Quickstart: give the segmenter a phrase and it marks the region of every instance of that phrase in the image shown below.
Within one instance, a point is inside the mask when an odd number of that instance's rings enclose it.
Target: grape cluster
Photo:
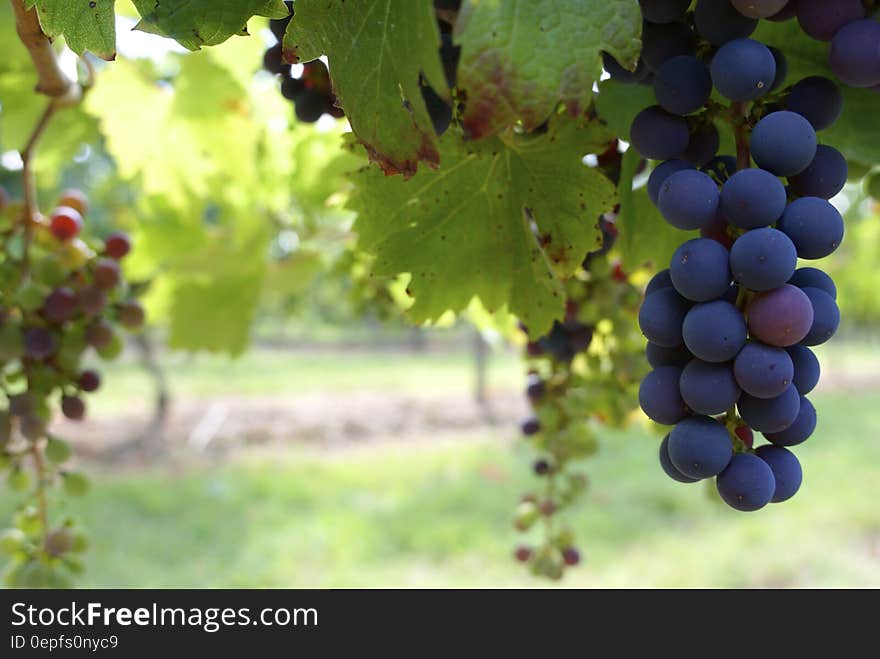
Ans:
[[[789,447],[805,442],[816,428],[816,410],[806,397],[819,381],[819,364],[810,347],[825,343],[836,331],[840,318],[833,280],[818,268],[798,266],[798,259],[820,259],[834,252],[844,236],[844,219],[828,200],[842,190],[847,178],[847,163],[840,151],[819,143],[816,132],[831,125],[842,111],[842,94],[833,80],[814,75],[785,88],[785,55],[749,38],[760,17],[785,18],[776,12],[793,10],[802,22],[820,3],[761,1],[698,0],[693,13],[686,13],[690,2],[641,2],[645,18],[667,21],[645,31],[665,35],[661,46],[647,36],[641,58],[652,71],[656,105],[642,110],[632,123],[631,143],[644,157],[664,161],[653,169],[646,191],[667,223],[684,230],[701,230],[701,237],[686,241],[675,252],[668,267],[649,281],[638,324],[648,341],[647,358],[653,369],[642,381],[638,399],[645,414],[659,424],[673,426],[660,445],[660,465],[673,480],[691,482],[714,477],[721,499],[737,510],[750,511],[793,497],[802,482],[801,466]],[[729,124],[737,143],[737,156],[718,155],[718,122]],[[695,126],[707,126],[713,142],[695,147]],[[770,444],[754,448],[754,431],[761,432]],[[726,106],[711,99],[713,89],[731,102]],[[821,3],[828,9],[842,3]]]
[[[298,120],[307,123],[314,123],[325,113],[336,118],[344,117],[344,112],[337,104],[337,100],[333,91],[328,69],[322,60],[316,60],[304,64],[299,78],[292,74],[292,67],[284,62],[282,42],[286,30],[293,16],[293,2],[286,2],[291,15],[283,19],[270,19],[270,28],[278,43],[265,50],[262,68],[280,78],[280,90],[283,97],[294,103],[294,111]]]
[[[124,347],[117,327],[138,331],[144,323],[145,313],[122,274],[119,262],[132,250],[129,238],[122,232],[111,233],[101,241],[86,242],[80,235],[88,205],[86,197],[76,189],[64,193],[49,218],[21,221],[27,214],[20,204],[9,203],[0,214],[3,218],[0,248],[0,362],[4,403],[0,403],[0,465],[8,471],[8,481],[14,490],[33,491],[36,504],[24,506],[16,516],[16,526],[0,534],[0,547],[14,559],[6,580],[15,585],[57,584],[64,570],[79,570],[78,559],[70,555],[85,547],[82,532],[69,520],[51,526],[45,508],[44,487],[59,480],[69,494],[81,494],[88,484],[84,476],[65,467],[71,452],[67,444],[50,433],[47,427],[56,404],[66,418],[77,421],[85,417],[86,405],[82,395],[96,391],[101,385],[100,373],[81,364],[90,347],[106,360],[116,357]],[[29,464],[35,469],[34,479],[26,468]]]
[[[546,335],[528,341],[525,347],[528,369],[526,393],[532,412],[521,424],[521,434],[537,454],[531,469],[542,485],[539,492],[528,492],[522,497],[514,519],[514,528],[525,533],[536,527],[543,530],[540,543],[519,545],[515,552],[516,559],[527,564],[533,574],[555,579],[561,578],[566,568],[576,565],[582,560],[572,530],[563,524],[564,512],[585,492],[588,477],[577,464],[598,449],[597,436],[601,428],[624,425],[637,405],[637,386],[645,370],[641,355],[643,342],[634,323],[641,297],[640,291],[631,281],[612,252],[618,233],[613,212],[599,218],[601,240],[596,249],[587,254],[577,275],[565,282],[566,306],[564,319],[555,323]],[[621,154],[614,140],[605,153],[597,155],[598,165],[612,180],[619,176]],[[520,326],[528,339],[529,328]]]

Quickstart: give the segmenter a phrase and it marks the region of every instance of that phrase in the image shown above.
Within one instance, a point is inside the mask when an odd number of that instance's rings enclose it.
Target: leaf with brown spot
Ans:
[[[438,318],[448,310],[463,310],[476,295],[488,309],[506,306],[538,333],[545,330],[564,313],[560,279],[571,275],[597,240],[596,218],[616,204],[615,186],[598,170],[583,164],[583,155],[602,151],[612,136],[597,121],[581,126],[564,117],[544,135],[516,135],[511,133],[474,143],[464,143],[458,136],[447,134],[440,141],[441,167],[437,170],[422,168],[410,180],[385,178],[374,168],[365,168],[352,175],[356,187],[349,206],[359,214],[356,223],[361,248],[376,255],[375,272],[382,275],[412,274],[410,289],[416,301],[409,312],[416,323]]]
[[[335,94],[351,125],[354,133],[364,146],[371,160],[377,163],[386,174],[414,175],[421,161],[436,166],[439,161],[437,140],[419,88],[420,72],[441,96],[449,98],[438,51],[440,40],[432,4],[429,0],[361,0],[355,2],[340,0],[297,0],[294,17],[285,35],[283,47],[286,58],[292,62],[308,62],[322,55],[327,55]]]
[[[491,135],[521,120],[527,130],[537,129],[551,114],[559,102],[565,103],[571,116],[579,115],[591,102],[593,84],[602,73],[601,51],[608,51],[621,63],[634,65],[640,51],[641,13],[636,0],[472,0],[464,3],[455,30],[455,41],[463,46],[459,68],[459,84],[467,98],[463,122],[468,137],[476,139]]]

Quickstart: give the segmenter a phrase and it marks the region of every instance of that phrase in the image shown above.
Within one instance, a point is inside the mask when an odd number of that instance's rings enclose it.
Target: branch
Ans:
[[[17,33],[30,54],[38,75],[37,92],[47,95],[59,106],[73,105],[80,100],[82,93],[80,85],[68,78],[60,68],[55,51],[48,36],[42,31],[36,9],[26,10],[24,0],[10,0],[15,16]]]

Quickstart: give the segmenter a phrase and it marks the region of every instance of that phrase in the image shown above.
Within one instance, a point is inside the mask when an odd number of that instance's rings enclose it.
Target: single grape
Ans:
[[[844,224],[842,216],[827,200],[816,197],[802,197],[794,201],[787,206],[777,226],[784,233],[789,237],[796,248],[798,256],[805,259],[818,259],[827,256],[836,250],[843,238]]]
[[[281,44],[276,44],[265,51],[263,59],[263,68],[270,73],[275,74],[281,74],[284,69],[283,53]]]
[[[635,71],[631,71],[623,67],[613,56],[603,50],[602,55],[603,67],[608,73],[613,80],[626,84],[631,84],[639,82],[646,77],[648,70],[643,60],[638,61]]]
[[[807,168],[815,156],[817,144],[817,140],[814,129],[804,117],[794,112],[784,110],[770,113],[757,122],[752,132],[750,145],[753,159],[760,167],[780,176],[793,176]]]
[[[693,357],[690,351],[683,345],[672,347],[664,347],[648,342],[646,346],[646,356],[649,363],[654,369],[663,366],[674,366],[682,369]]]
[[[789,179],[789,186],[791,190],[801,197],[818,197],[824,199],[830,199],[836,195],[843,189],[848,177],[848,169],[846,160],[840,152],[832,147],[824,145],[818,145],[815,157],[809,166],[805,170]]]
[[[521,422],[520,428],[522,433],[527,436],[535,435],[540,431],[541,427],[539,420],[533,416],[527,418]]]
[[[688,408],[699,414],[712,415],[722,414],[735,404],[742,392],[738,386],[729,363],[710,363],[695,358],[682,370],[679,385],[682,399]]]
[[[530,402],[535,403],[539,402],[544,396],[546,392],[546,383],[537,375],[530,375],[527,380],[526,395]]]
[[[83,224],[83,220],[81,214],[73,208],[67,207],[58,207],[53,212],[50,219],[50,230],[57,240],[64,242],[71,240],[79,234]]]
[[[758,448],[755,452],[758,457],[767,463],[773,473],[775,484],[775,489],[771,502],[776,503],[785,501],[793,497],[801,486],[803,477],[801,465],[795,455],[790,451],[784,448],[772,445],[765,445]]]
[[[744,393],[741,396],[737,404],[738,411],[744,422],[754,429],[764,433],[778,433],[792,425],[797,418],[800,410],[800,396],[795,387],[790,385],[782,394],[774,398],[764,399],[754,397]]]
[[[578,565],[581,561],[581,557],[579,552],[576,548],[572,547],[567,547],[562,550],[563,563],[564,561],[565,565],[570,567]]]
[[[656,273],[648,283],[645,290],[645,294],[649,295],[657,290],[664,288],[672,288],[673,285],[669,269],[665,269]]]
[[[704,302],[722,297],[727,291],[731,282],[730,261],[728,251],[716,241],[705,238],[695,238],[684,243],[675,251],[670,263],[670,275],[676,291],[686,298],[696,302]]]
[[[76,313],[78,304],[77,295],[72,289],[63,286],[53,290],[45,300],[42,311],[43,316],[49,321],[55,323],[62,323],[72,318]]]
[[[769,91],[776,77],[776,62],[772,53],[763,43],[750,39],[736,39],[723,44],[713,58],[711,64],[711,80],[721,94],[733,101],[748,101],[761,97]]]
[[[733,372],[737,382],[744,392],[753,397],[764,399],[774,398],[782,394],[794,380],[794,367],[792,359],[786,350],[752,340],[745,345],[734,361]]]
[[[789,0],[730,0],[735,9],[745,16],[753,19],[768,18],[778,13],[785,7]]]
[[[779,446],[793,446],[804,442],[814,433],[817,423],[816,409],[806,397],[800,395],[799,402],[799,410],[795,419],[782,430],[773,432],[763,431],[764,436],[772,443]]]
[[[121,278],[121,272],[118,262],[112,259],[107,258],[97,259],[94,267],[93,274],[95,282],[99,288],[106,290],[114,288],[119,282]]]
[[[717,185],[710,176],[695,169],[687,169],[673,173],[661,185],[658,199],[658,207],[665,220],[677,228],[685,230],[697,229],[708,224],[714,219],[719,203],[719,193]]]
[[[831,126],[839,117],[843,108],[843,95],[838,86],[830,79],[820,76],[811,76],[801,80],[792,87],[786,99],[786,106],[788,110],[798,113],[807,119],[813,127],[817,131]]]
[[[691,125],[688,145],[686,149],[682,154],[682,159],[688,161],[696,166],[703,166],[710,162],[716,155],[720,144],[720,135],[717,128],[714,123],[708,122],[700,122],[695,125]]]
[[[713,45],[719,46],[733,40],[750,36],[757,27],[758,20],[744,16],[736,10],[729,0],[698,0],[694,14],[694,21],[698,33]]]
[[[797,250],[791,239],[784,232],[771,228],[759,228],[747,232],[737,239],[730,251],[730,269],[736,281],[752,291],[766,291],[780,287],[788,281],[796,269],[797,261]]]
[[[127,301],[117,305],[117,310],[119,321],[123,326],[129,329],[134,330],[140,329],[143,325],[145,321],[145,313],[143,308],[137,301]]]
[[[78,299],[80,307],[85,315],[93,317],[101,313],[106,306],[107,302],[107,297],[105,292],[96,286],[88,286],[79,293]]]
[[[678,367],[664,366],[651,371],[641,382],[639,390],[639,400],[641,408],[647,416],[656,422],[665,425],[673,425],[688,416],[688,410],[682,398],[679,388],[679,382],[682,372]]]
[[[835,300],[825,291],[817,288],[807,287],[800,290],[808,297],[813,309],[813,321],[809,331],[801,342],[807,346],[815,346],[824,343],[830,339],[837,330],[840,320],[840,312]]]
[[[831,41],[837,32],[846,25],[865,17],[865,12],[861,0],[796,0],[796,13],[799,25],[808,36],[821,41]]]
[[[682,325],[686,314],[690,307],[690,303],[672,288],[663,288],[652,293],[646,297],[639,311],[639,326],[644,336],[651,342],[664,347],[673,347],[683,344]]]
[[[776,176],[762,169],[751,168],[741,170],[732,175],[723,185],[720,196],[720,210],[724,217],[735,226],[746,229],[754,229],[774,224],[782,215],[786,207],[787,199],[785,188]]]
[[[58,202],[57,206],[72,208],[78,212],[82,216],[86,216],[89,205],[87,196],[81,191],[77,189],[68,189],[63,193]]]
[[[658,24],[647,22],[643,24],[641,58],[650,71],[657,71],[668,60],[676,56],[694,54],[696,49],[696,38],[689,26],[682,22],[676,22],[665,24]]]
[[[638,113],[633,121],[630,132],[631,143],[642,156],[653,159],[666,160],[678,157],[687,147],[689,139],[689,131],[687,121],[683,118],[668,112],[659,106],[651,106]]]
[[[105,252],[107,256],[118,261],[125,257],[131,251],[131,242],[129,236],[123,232],[115,232],[108,235],[105,241]]]
[[[796,270],[789,283],[799,288],[812,287],[823,290],[836,300],[837,298],[837,289],[831,277],[826,273],[818,268],[810,267],[804,267]]]
[[[779,288],[756,295],[749,303],[746,309],[750,334],[764,343],[778,347],[787,347],[802,341],[809,333],[814,320],[814,310],[810,299],[800,288],[787,284]]]
[[[306,89],[298,98],[295,104],[295,113],[297,118],[301,121],[307,123],[315,123],[327,109],[328,105],[326,93],[313,89]]]
[[[639,0],[639,4],[641,9],[643,18],[648,21],[659,24],[675,22],[682,20],[690,4],[691,0]]]
[[[728,464],[732,456],[731,440],[725,427],[715,419],[705,416],[690,416],[679,422],[669,434],[668,451],[671,462],[679,472],[690,478],[700,479],[718,475]]]
[[[724,300],[714,300],[709,302],[698,304],[691,308],[685,317],[683,325],[683,339],[688,350],[701,360],[714,363],[727,362],[734,358],[745,345],[747,333],[746,323],[741,312],[732,304]]]
[[[58,348],[58,341],[54,334],[48,329],[44,327],[33,327],[26,330],[24,334],[24,345],[25,353],[30,357],[37,360],[43,360],[48,358],[55,354]]]
[[[740,511],[749,512],[757,510],[768,504],[773,497],[776,487],[774,475],[769,465],[757,456],[746,453],[741,453],[733,456],[725,470],[719,474],[716,480],[717,491],[723,500],[731,507]]]
[[[550,464],[544,459],[540,459],[535,462],[533,466],[533,470],[536,475],[541,476],[549,474],[551,470]]]
[[[85,414],[85,403],[81,398],[74,396],[62,396],[61,409],[65,417],[72,420],[81,420]]]
[[[517,561],[525,563],[529,561],[533,555],[532,551],[529,547],[521,545],[516,548],[515,553],[515,557]]]
[[[82,390],[86,392],[94,392],[100,387],[101,381],[99,373],[93,370],[85,370],[78,376],[77,383]]]
[[[880,28],[880,22],[870,19],[864,19],[850,23],[839,30],[832,41],[829,57],[829,64],[835,75],[846,84],[857,87],[873,87],[880,84]]]
[[[804,396],[810,393],[818,383],[821,371],[819,362],[812,350],[805,346],[797,345],[786,348],[786,349],[793,362],[793,376],[792,381],[800,394]]]
[[[695,112],[701,108],[709,98],[712,88],[712,80],[706,65],[692,55],[681,55],[669,59],[658,69],[654,82],[655,97],[659,105],[668,112],[678,115],[685,115]]]
[[[88,344],[97,349],[105,348],[110,345],[114,337],[113,327],[109,323],[104,320],[99,320],[88,326],[86,330],[86,340]]]
[[[649,177],[646,187],[648,195],[652,202],[656,205],[658,201],[660,190],[663,183],[668,177],[677,172],[683,170],[694,169],[694,165],[683,159],[675,159],[665,161],[653,169]]]
[[[659,461],[664,472],[671,478],[676,481],[683,483],[690,483],[697,482],[699,478],[692,478],[683,474],[673,465],[669,456],[668,450],[669,434],[667,434],[662,441],[659,448]]]

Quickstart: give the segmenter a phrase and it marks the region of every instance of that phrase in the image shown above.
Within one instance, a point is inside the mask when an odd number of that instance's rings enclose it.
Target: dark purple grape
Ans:
[[[861,0],[796,0],[796,13],[799,25],[806,34],[815,39],[823,41],[831,41],[837,32],[846,25],[865,17],[865,11]]]
[[[837,289],[831,277],[826,273],[818,268],[810,267],[803,267],[796,270],[789,282],[799,288],[812,287],[821,289],[830,295],[833,299],[837,300]]]
[[[831,45],[829,60],[831,69],[840,80],[851,86],[872,88],[880,84],[880,34],[880,22],[870,19],[864,19],[847,24],[835,35]]]
[[[661,442],[659,450],[659,458],[662,469],[669,477],[676,481],[684,483],[691,483],[696,482],[701,479],[688,477],[682,473],[673,465],[669,456],[668,450],[669,434],[667,434]]]
[[[843,94],[837,85],[830,79],[820,76],[811,76],[801,80],[792,87],[786,99],[786,106],[788,110],[795,112],[805,117],[817,131],[831,126],[839,117],[843,108]]]
[[[66,418],[73,420],[81,420],[85,414],[85,403],[81,398],[74,396],[62,396],[61,406],[62,412]]]
[[[734,377],[733,372],[729,363],[711,363],[694,358],[682,371],[679,386],[683,401],[693,412],[710,416],[724,413],[736,403],[739,398],[741,391]]]
[[[94,392],[100,387],[101,381],[99,373],[93,370],[86,370],[81,373],[77,381],[78,384],[81,389],[86,392]]]
[[[777,397],[783,393],[793,381],[794,375],[794,365],[788,352],[784,349],[768,345],[752,339],[738,354],[734,362],[733,372],[737,382],[744,392],[754,397],[765,399]]]
[[[77,310],[77,294],[71,289],[63,286],[53,290],[47,297],[44,303],[42,311],[43,316],[52,323],[62,323],[73,318]]]
[[[701,122],[694,126],[691,126],[689,140],[687,149],[682,153],[682,159],[688,161],[694,165],[702,167],[711,161],[717,153],[720,143],[720,135],[714,123],[708,122]]]
[[[721,94],[727,98],[736,101],[748,101],[756,99],[768,93],[776,77],[776,62],[772,52],[763,44],[751,39],[736,39],[724,44],[713,57],[711,64],[711,76],[712,82]]]
[[[54,355],[58,347],[58,342],[54,334],[48,329],[44,327],[33,327],[26,330],[24,334],[24,345],[26,354],[33,359],[42,360],[46,359]]]
[[[790,385],[782,394],[774,398],[764,399],[754,397],[744,393],[740,398],[737,404],[738,411],[744,422],[754,429],[763,433],[777,433],[783,431],[794,423],[800,410],[800,402],[801,398],[795,387]]]
[[[741,453],[734,456],[724,471],[719,474],[716,480],[717,491],[723,500],[731,507],[737,510],[748,512],[758,510],[771,501],[775,492],[776,486],[774,475],[769,465],[757,456],[746,453]]]
[[[694,14],[695,25],[698,33],[713,45],[718,46],[733,40],[750,36],[757,27],[758,20],[744,16],[733,7],[729,0],[698,0]]]
[[[687,122],[683,117],[671,114],[659,106],[651,106],[638,113],[633,121],[630,132],[631,143],[641,155],[647,158],[662,160],[674,159],[684,152],[687,147],[689,139],[689,130]]]
[[[826,291],[816,288],[806,287],[800,290],[809,298],[813,311],[813,321],[808,332],[801,342],[807,346],[815,346],[826,342],[836,333],[840,320],[840,311],[834,299]]]
[[[535,435],[539,432],[541,428],[539,420],[535,417],[529,417],[522,421],[520,428],[522,433],[527,436]]]
[[[809,297],[800,289],[789,283],[779,288],[756,295],[749,303],[746,310],[749,330],[752,336],[767,344],[778,347],[787,347],[802,341],[810,331],[814,318],[813,307]]]
[[[775,484],[774,494],[771,502],[776,503],[785,501],[793,497],[800,487],[803,479],[801,464],[792,452],[784,448],[772,445],[764,445],[755,450],[756,455],[767,463],[773,473]]]
[[[807,119],[794,112],[784,110],[770,113],[764,117],[757,123],[752,131],[750,145],[753,159],[760,167],[780,176],[793,176],[807,168],[815,156],[817,144],[815,131]]]
[[[715,419],[705,416],[690,416],[678,423],[669,435],[668,450],[671,462],[680,473],[690,478],[700,479],[718,475],[728,464],[732,456],[732,444],[727,429]]]
[[[800,444],[807,440],[814,433],[817,423],[816,409],[806,397],[800,395],[799,411],[793,422],[780,431],[762,433],[769,441],[778,446],[792,446]]]
[[[730,251],[730,269],[736,282],[753,291],[766,291],[780,287],[788,281],[795,271],[797,263],[797,250],[791,239],[784,232],[771,228],[760,228],[746,232],[736,240]]]
[[[688,410],[682,398],[679,388],[679,382],[682,372],[678,367],[664,366],[654,370],[645,377],[640,384],[639,395],[640,406],[646,415],[656,422],[665,425],[673,425],[688,416]]]
[[[848,177],[848,168],[846,160],[840,152],[832,147],[825,145],[818,145],[815,157],[809,166],[805,170],[789,179],[789,187],[793,192],[802,197],[818,197],[824,199],[830,199],[836,195],[843,189]]]
[[[799,257],[805,259],[818,259],[829,255],[835,251],[842,241],[844,232],[844,224],[842,216],[826,199],[815,197],[802,197],[790,203],[777,224],[778,228],[790,238],[796,249]]]

